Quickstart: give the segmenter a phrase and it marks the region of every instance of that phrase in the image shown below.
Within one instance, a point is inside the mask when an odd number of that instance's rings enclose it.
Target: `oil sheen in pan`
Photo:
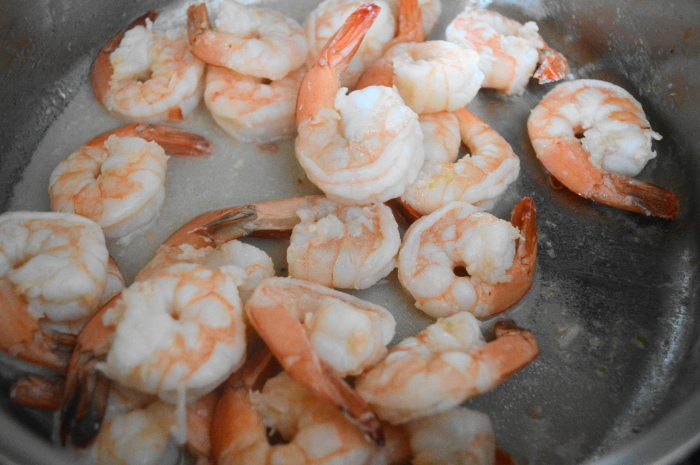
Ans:
[[[538,209],[540,236],[538,267],[533,288],[522,302],[505,314],[535,333],[543,353],[535,362],[494,391],[469,402],[469,406],[488,413],[494,422],[498,444],[518,460],[533,463],[579,463],[631,434],[650,417],[642,406],[655,400],[663,387],[653,380],[664,379],[668,369],[658,357],[672,349],[662,344],[672,339],[686,316],[681,313],[657,318],[653,312],[671,292],[654,272],[664,251],[662,241],[669,228],[665,223],[594,205],[567,192],[553,189],[539,162],[534,159],[525,128],[526,117],[548,88],[531,83],[524,96],[507,98],[485,91],[469,107],[509,141],[521,159],[521,177],[510,187],[494,213],[503,219],[521,196],[534,196]],[[180,126],[213,140],[217,151],[210,159],[169,159],[165,206],[153,227],[125,242],[112,244],[109,249],[129,281],[151,257],[160,243],[182,223],[202,212],[228,206],[315,193],[293,155],[292,139],[264,145],[239,144],[218,128],[202,106]],[[48,177],[56,164],[88,139],[122,124],[100,108],[86,79],[71,102],[47,132],[15,189],[10,210],[48,210]],[[395,342],[422,329],[430,320],[417,311],[398,283],[395,272],[376,286],[356,294],[390,309],[398,323]],[[493,8],[520,20],[545,18],[541,3],[533,0],[522,6],[510,1],[497,3]],[[282,1],[263,2],[262,6],[278,8],[301,22],[315,2],[308,0],[291,8]],[[572,61],[574,76],[609,79],[617,77],[595,60],[578,70]],[[286,242],[253,240],[271,254],[279,271],[283,273]],[[444,27],[459,10],[461,2],[444,1],[442,17],[432,38],[443,38]],[[556,49],[563,33],[542,28],[542,33]],[[653,161],[641,177],[661,168],[665,162]],[[88,74],[89,62],[75,64]],[[667,152],[658,144],[659,159]],[[182,12],[181,2],[171,11]],[[492,323],[482,325],[487,333]]]

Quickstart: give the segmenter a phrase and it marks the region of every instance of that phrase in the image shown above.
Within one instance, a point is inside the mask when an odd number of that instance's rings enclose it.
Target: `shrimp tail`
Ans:
[[[176,246],[187,244],[200,248],[250,235],[267,238],[288,238],[291,230],[300,220],[296,212],[302,209],[311,207],[326,197],[318,195],[271,201],[248,205],[232,207],[205,213],[196,217],[178,229],[164,242],[163,246]]]
[[[475,357],[480,359],[492,368],[492,373],[498,373],[497,377],[491,383],[493,388],[527,365],[540,354],[538,344],[533,334],[529,331],[519,327],[511,320],[502,320],[497,322],[494,328],[496,339],[476,351]]]
[[[93,91],[98,101],[103,102],[109,89],[109,83],[114,70],[110,60],[110,56],[119,46],[126,32],[131,29],[138,26],[145,26],[149,20],[153,21],[159,16],[157,11],[152,10],[147,12],[135,20],[126,28],[114,36],[99,52],[92,66],[90,75]]]
[[[679,209],[679,200],[676,194],[661,187],[653,184],[622,176],[609,174],[605,179],[611,182],[614,192],[610,193],[607,189],[599,189],[590,197],[603,204],[649,216],[653,216],[665,219],[675,219]]]
[[[191,5],[187,10],[187,19],[188,17],[187,25],[188,39],[191,45],[194,45],[197,41],[200,35],[206,31],[211,30],[211,25],[206,4],[202,3],[197,5]]]
[[[90,140],[86,145],[93,146],[102,146],[109,137],[113,135],[120,137],[139,137],[148,141],[155,142],[161,146],[166,153],[175,155],[192,156],[210,156],[214,151],[214,146],[212,142],[200,135],[188,132],[181,129],[170,126],[157,124],[150,124],[135,123],[108,131]]]
[[[567,59],[560,53],[547,46],[544,48],[539,50],[539,63],[540,63],[533,76],[535,78],[542,84],[558,81],[562,79],[569,74],[570,70]]]
[[[423,216],[407,202],[404,201],[400,198],[395,198],[384,203],[391,208],[397,221],[406,226],[409,226]]]
[[[110,342],[110,337],[115,329],[104,326],[103,315],[115,306],[120,301],[121,293],[119,293],[97,312],[93,315],[78,336],[66,374],[65,389],[59,419],[59,437],[62,444],[66,445],[68,441],[79,447],[86,447],[91,443],[99,432],[107,405],[111,382],[108,377],[97,369],[97,365],[106,359]]]
[[[319,53],[315,63],[320,63],[333,69],[339,74],[346,69],[361,44],[364,37],[381,9],[379,6],[372,4],[363,4],[347,20],[344,24],[327,43]]]
[[[339,75],[346,69],[362,42],[367,32],[379,13],[380,7],[373,4],[364,4],[352,13],[341,28],[330,39],[319,53],[316,59],[302,81],[297,101],[296,123],[298,128],[303,122],[311,119],[323,108],[329,106],[327,102],[332,102],[339,87]]]
[[[55,377],[50,377],[35,375],[28,375],[15,382],[10,391],[10,399],[16,404],[31,408],[51,411],[55,411],[59,409],[62,402],[65,385],[65,379],[59,376]]]
[[[110,386],[110,382],[108,378],[94,368],[94,362],[87,364],[78,379],[70,378],[66,385],[66,390],[60,413],[60,428],[59,435],[61,443],[65,446],[69,442],[74,445],[81,448],[89,446],[100,431],[107,405]]]
[[[337,374],[321,360],[315,352],[301,323],[293,317],[279,303],[262,306],[247,305],[246,309],[250,322],[263,339],[287,373],[300,384],[337,407],[359,426],[366,436],[379,445],[384,444],[384,437],[379,421],[363,399]]]
[[[423,42],[425,39],[423,28],[422,13],[418,0],[399,0],[398,11],[398,33],[396,38],[389,44],[392,46],[398,43],[411,42]]]
[[[134,136],[155,142],[162,146],[165,152],[169,154],[191,156],[209,156],[213,154],[214,150],[214,144],[203,136],[185,131],[181,129],[169,126],[152,124],[133,124]]]
[[[192,54],[206,63],[217,66],[225,67],[226,62],[220,58],[226,55],[227,49],[233,45],[225,41],[217,40],[217,35],[212,32],[209,16],[206,4],[202,3],[197,5],[191,5],[187,11],[187,32]]]
[[[538,229],[536,223],[536,208],[532,198],[527,197],[520,200],[514,207],[511,214],[511,224],[519,230],[521,237],[517,240],[516,253],[511,267],[506,273],[513,277],[510,281],[480,288],[479,293],[480,306],[474,315],[481,319],[491,317],[508,309],[517,303],[525,296],[532,286],[532,278],[535,272],[538,241]]]

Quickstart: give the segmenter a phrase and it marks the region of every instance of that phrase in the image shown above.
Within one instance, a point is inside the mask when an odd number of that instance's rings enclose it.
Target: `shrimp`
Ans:
[[[195,279],[198,273],[212,276],[203,283],[202,291],[217,285],[217,280],[227,285],[223,288],[235,303],[229,284],[240,284],[241,276],[239,267],[219,266],[226,253],[223,249],[228,242],[249,234],[258,234],[270,236],[287,234],[299,220],[295,210],[311,207],[323,197],[319,196],[310,196],[228,208],[199,215],[174,232],[163,244],[149,263],[138,275],[133,286],[139,283],[167,280],[169,273],[186,274],[189,269]],[[68,440],[79,446],[89,444],[98,434],[107,404],[107,396],[111,383],[103,370],[117,329],[105,321],[106,316],[118,317],[112,309],[116,307],[123,308],[123,294],[113,299],[98,312],[79,335],[71,359],[66,379],[65,400],[61,410],[60,431],[61,441],[65,444]],[[139,284],[132,300],[149,296],[148,284]],[[239,324],[234,327],[236,334],[236,347],[243,343],[237,336],[243,325]],[[239,309],[234,304],[233,319],[238,322]],[[212,269],[202,265],[205,261],[221,269]],[[170,367],[166,366],[154,375],[165,374]],[[235,370],[235,359],[227,360]],[[175,364],[172,368],[176,370],[184,365]],[[225,298],[219,298],[221,305],[226,303]],[[240,264],[248,268],[245,258]],[[213,291],[210,297],[216,299],[217,294]],[[171,381],[178,381],[176,372]],[[132,381],[137,382],[139,377],[134,376]],[[164,320],[168,320],[168,315],[162,315]],[[153,383],[146,390],[152,391]],[[197,356],[193,351],[190,358]],[[212,330],[212,336],[218,332]],[[197,287],[190,287],[191,292]],[[191,335],[196,337],[196,330]],[[199,348],[206,349],[206,344]]]
[[[396,30],[395,19],[388,4],[381,0],[372,2],[379,8],[379,12],[374,22],[368,29],[354,56],[350,58],[346,68],[338,72],[341,86],[352,88],[364,70],[382,55],[395,35]],[[322,50],[352,13],[366,2],[355,0],[324,0],[306,17],[304,28],[309,48],[309,60],[314,61]]]
[[[304,47],[301,59],[285,65],[283,69],[275,69],[274,79],[263,76],[261,72],[247,74],[244,68],[254,62],[237,57],[238,66],[229,66],[224,63],[225,50],[213,48],[209,45],[210,50],[202,58],[212,64],[208,68],[205,83],[204,101],[216,123],[235,139],[246,142],[269,142],[296,134],[295,117],[296,99],[305,70],[306,45],[300,25],[294,27],[299,33],[288,40],[292,43],[301,40]],[[264,43],[270,46],[259,51],[255,68],[269,68],[271,63],[283,65],[289,56],[277,56],[281,51],[275,42],[284,39],[278,24],[284,17],[277,13],[250,8],[228,1],[221,4],[223,16],[219,17],[225,23],[233,21],[238,10],[237,24],[246,28],[253,27],[246,19],[247,13],[262,21],[272,21],[272,25],[266,24],[259,26],[271,34],[269,41],[250,33],[244,35],[211,31],[206,5],[191,6],[188,10],[188,25],[190,39],[195,53],[200,53],[205,43],[223,39],[243,41],[248,44],[248,48],[227,49],[229,54],[251,53],[255,43],[262,48]],[[284,19],[295,24],[290,18]],[[275,19],[265,19],[270,15]]]
[[[464,11],[454,18],[445,31],[446,40],[477,51],[479,55],[479,66],[485,77],[483,87],[502,91],[509,95],[522,95],[531,75],[537,78],[541,84],[560,80],[570,72],[566,57],[550,48],[539,34],[537,24],[531,21],[523,24],[492,11],[477,9],[468,4]]]
[[[449,410],[467,399],[492,389],[533,360],[539,353],[536,340],[531,333],[505,321],[499,321],[495,327],[496,339],[485,344],[477,319],[468,312],[460,312],[446,318],[441,318],[414,337],[407,338],[391,349],[385,359],[358,377],[355,387],[357,392],[373,409],[380,418],[393,424],[401,424],[420,417]]]
[[[243,5],[233,1],[227,0],[221,2],[216,20],[216,31],[210,28],[206,4],[191,6],[188,11],[188,16],[197,20],[189,23],[189,37],[193,54],[206,63],[233,70],[241,74],[265,79],[278,80],[300,67],[307,60],[308,48],[302,27],[294,20],[277,11]]]
[[[291,72],[282,78],[272,81],[245,75],[221,67],[209,66],[207,73],[204,101],[216,123],[235,139],[240,141],[260,143],[273,141],[294,136],[296,132],[295,115],[297,95],[306,69],[302,66]]]
[[[157,31],[153,24],[159,13],[150,10],[108,42],[99,53],[91,69],[91,79],[93,91],[98,101],[110,112],[121,117],[142,122],[161,122],[167,120],[181,120],[198,106],[204,89],[203,82],[205,64],[191,53],[185,29],[179,30]]]
[[[409,435],[413,459],[411,463],[415,465],[493,465],[496,461],[496,445],[494,432],[489,417],[482,413],[462,407],[455,407],[450,410],[418,418],[405,424]]]
[[[394,85],[407,105],[418,114],[442,111],[452,111],[463,107],[472,101],[481,87],[484,76],[478,66],[479,58],[476,52],[446,41],[435,40],[419,43],[406,43],[397,45],[389,50],[381,59],[365,72],[358,82],[357,88],[362,88],[367,85],[366,74],[375,72],[374,68],[381,67],[390,75],[390,85]]]
[[[405,103],[418,114],[455,110],[468,104],[477,95],[484,77],[478,66],[479,57],[477,52],[449,42],[436,40],[425,42],[422,32],[420,10],[417,0],[399,0],[399,33],[392,41],[386,53],[372,65],[367,68],[357,82],[356,89],[362,89],[370,85],[395,86]]]
[[[365,289],[387,276],[396,266],[396,258],[401,242],[398,225],[390,208],[383,204],[375,204],[363,207],[355,206],[343,206],[331,201],[321,203],[312,209],[297,211],[302,221],[292,229],[291,243],[286,253],[290,276],[337,288]]]
[[[124,284],[116,264],[110,260],[102,231],[96,223],[75,214],[46,212],[8,212],[0,215],[0,324],[0,350],[19,359],[58,371],[66,370],[70,350],[80,329],[110,296]]]
[[[463,107],[454,112],[454,120],[458,125],[461,141],[469,148],[469,154],[456,161],[458,151],[454,147],[453,138],[449,137],[453,132],[447,134],[448,139],[434,157],[426,147],[426,160],[416,180],[406,188],[401,200],[420,215],[425,215],[431,213],[453,201],[466,202],[485,210],[491,210],[510,184],[518,178],[521,162],[507,141],[480,119]],[[425,124],[434,123],[439,116],[432,116],[432,119],[421,119],[426,141],[445,137],[443,132],[434,133]],[[452,157],[444,157],[445,151],[452,151]],[[438,142],[432,144],[440,146]]]
[[[533,200],[525,197],[513,208],[510,224],[463,202],[454,202],[415,222],[406,233],[399,255],[398,273],[400,281],[416,300],[416,307],[434,317],[444,317],[463,311],[473,313],[477,318],[485,319],[508,309],[520,300],[530,289],[536,264],[537,242],[536,211]]]
[[[167,160],[166,152],[179,155],[208,156],[213,152],[213,144],[201,136],[163,125],[148,125],[136,123],[112,130],[93,138],[58,164],[50,175],[49,193],[52,210],[77,214],[93,220],[101,226],[107,239],[122,238],[138,230],[147,228],[157,216],[164,201]]]
[[[311,182],[320,188],[329,198],[347,203],[364,204],[381,202],[400,196],[406,185],[414,180],[423,162],[422,134],[417,115],[406,106],[393,88],[373,86],[346,94],[346,90],[338,87],[338,74],[345,68],[379,10],[375,5],[366,5],[356,11],[321,52],[305,76],[300,89],[296,117],[298,133],[295,145],[296,156]]]
[[[608,82],[586,79],[565,82],[558,85],[547,94],[532,112],[528,120],[528,132],[537,157],[548,171],[566,187],[579,195],[613,207],[638,213],[669,219],[675,219],[679,208],[677,195],[658,186],[633,179],[656,154],[652,149],[652,139],[658,140],[662,137],[652,130],[639,102],[625,90]]]
[[[386,346],[394,336],[395,322],[392,316],[386,309],[320,285],[290,278],[269,278],[261,283],[246,304],[246,312],[250,322],[288,373],[297,381],[327,401],[345,410],[375,442],[382,442],[381,430],[373,414],[356,394],[340,377],[347,374],[356,374],[380,360],[386,352]]]
[[[195,399],[210,392],[229,376],[243,362],[245,349],[244,327],[241,304],[237,289],[237,282],[222,269],[214,269],[190,263],[180,263],[160,271],[148,279],[134,283],[122,293],[113,306],[104,313],[100,321],[106,330],[111,332],[109,352],[97,368],[112,379],[127,387],[158,396],[168,402],[175,403],[181,398]]]
[[[354,465],[384,463],[382,449],[367,441],[359,430],[339,411],[296,382],[284,372],[267,381],[262,390],[249,392],[244,389],[227,389],[217,407],[212,428],[212,445],[216,462],[220,465],[289,463],[300,464],[350,464]],[[286,443],[275,445],[270,444],[265,428],[271,428],[280,433]]]
[[[135,282],[95,315],[80,334],[72,358],[66,386],[66,398],[61,413],[61,438],[64,444],[68,438],[79,447],[89,444],[100,430],[111,380],[137,391],[158,396],[165,401],[183,406],[186,401],[192,401],[207,394],[220,385],[243,361],[245,353],[245,328],[235,278],[220,270],[189,263],[179,263],[159,271],[147,279]]]

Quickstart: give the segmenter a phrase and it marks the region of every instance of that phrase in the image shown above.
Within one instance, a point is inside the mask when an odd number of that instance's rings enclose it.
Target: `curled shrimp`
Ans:
[[[560,80],[570,72],[566,57],[550,48],[539,34],[537,24],[531,21],[522,24],[493,11],[477,9],[468,4],[463,12],[453,19],[445,31],[446,40],[477,51],[479,55],[479,66],[485,76],[483,87],[499,90],[509,95],[518,95],[523,93],[530,77],[536,77],[541,84]]]
[[[423,161],[422,135],[416,114],[406,106],[393,88],[373,86],[346,94],[346,89],[339,89],[338,75],[346,66],[379,11],[375,5],[365,5],[352,14],[344,25],[321,52],[305,76],[300,89],[296,117],[298,133],[295,145],[296,156],[310,180],[331,198],[349,203],[362,204],[382,202],[401,195],[406,184],[414,180]]]
[[[116,265],[110,260],[102,231],[96,223],[75,214],[46,212],[8,212],[0,215],[0,322],[0,350],[19,359],[59,371],[65,370],[76,335],[91,316],[124,284]]]
[[[361,89],[371,85],[395,86],[405,103],[418,114],[455,110],[465,106],[475,97],[481,86],[483,75],[478,66],[479,57],[477,52],[449,42],[436,40],[424,42],[424,37],[422,33],[420,8],[417,0],[399,0],[399,32],[384,55],[367,68],[357,82],[356,89]]]
[[[185,29],[162,31],[155,31],[153,23],[159,14],[154,11],[149,11],[108,42],[99,53],[91,69],[91,80],[94,93],[97,99],[109,112],[131,120],[158,122],[166,120],[181,120],[197,107],[202,96],[205,64],[191,53]]]
[[[217,406],[213,426],[212,445],[216,462],[221,465],[232,465],[236,464],[259,465],[278,463],[311,464],[349,464],[358,465],[375,463],[382,455],[382,449],[367,441],[362,433],[338,410],[295,381],[284,372],[266,381],[261,391],[250,391],[242,388],[228,388]],[[271,428],[280,433],[284,440],[284,444],[271,445],[266,429]]]
[[[209,66],[207,73],[204,101],[216,123],[235,139],[245,142],[269,142],[296,135],[295,113],[297,96],[305,71],[305,67],[300,67],[278,80],[270,81],[214,66]]]
[[[678,211],[678,197],[673,193],[658,186],[631,178],[640,172],[648,160],[657,156],[651,147],[653,139],[659,140],[661,136],[652,131],[640,103],[624,89],[607,82],[595,80],[575,80],[559,84],[547,94],[532,112],[528,120],[528,132],[537,156],[547,170],[566,187],[579,195],[613,207],[638,213],[669,219],[675,218]]]
[[[379,444],[383,441],[380,427],[373,414],[359,397],[339,376],[346,374],[356,374],[381,359],[394,333],[395,321],[386,309],[320,285],[290,278],[269,278],[261,283],[246,304],[246,312],[250,322],[288,373],[297,381],[327,401],[347,412],[369,437]]]
[[[66,399],[61,410],[61,438],[64,443],[69,439],[78,447],[83,447],[93,441],[101,427],[111,380],[139,392],[155,395],[168,402],[180,405],[206,395],[221,384],[243,362],[245,353],[245,331],[241,304],[237,289],[237,277],[226,273],[225,268],[215,269],[191,263],[178,263],[154,273],[147,278],[135,282],[94,315],[79,335],[71,360],[66,383]]]
[[[197,20],[189,23],[189,31],[193,54],[203,61],[209,64],[230,69],[244,75],[273,80],[280,79],[301,66],[306,60],[308,48],[302,27],[294,20],[277,11],[253,7],[226,0],[219,5],[215,30],[211,29],[205,3],[189,7],[188,16]]]
[[[115,303],[101,318],[102,324],[112,332],[109,352],[98,368],[111,379],[131,388],[157,395],[167,401],[174,403],[183,395],[191,399],[200,397],[216,388],[234,370],[242,364],[245,348],[244,328],[241,304],[237,289],[237,282],[225,272],[195,264],[181,263],[162,270],[146,280],[134,283],[122,293]]]
[[[426,142],[426,160],[416,180],[406,188],[400,200],[419,215],[429,214],[453,201],[466,202],[485,210],[491,209],[510,184],[518,178],[520,167],[520,161],[508,142],[493,129],[464,107],[452,113],[440,113],[421,115],[421,122]],[[455,125],[462,143],[468,148],[468,154],[457,160],[460,139],[455,143]]]
[[[406,233],[399,255],[399,280],[416,300],[416,307],[434,317],[442,317],[463,311],[471,312],[479,318],[485,319],[508,309],[520,300],[530,289],[536,264],[537,242],[536,211],[533,200],[525,197],[512,210],[511,223],[501,220],[466,203],[454,202],[415,222]]]
[[[312,208],[298,211],[301,221],[292,231],[290,246],[287,251],[287,260],[290,276],[321,284],[329,287],[342,288],[366,289],[388,275],[396,266],[396,257],[401,241],[398,225],[390,208],[383,204],[375,204],[367,206],[344,206],[328,200]]]
[[[52,211],[75,213],[95,221],[103,230],[107,239],[122,238],[138,230],[147,228],[157,216],[164,201],[167,159],[166,153],[195,156],[209,156],[213,151],[213,144],[201,136],[168,126],[136,123],[109,131],[90,140],[56,166],[50,176],[49,193]]]
[[[394,38],[396,29],[395,20],[388,5],[382,0],[372,2],[379,8],[379,12],[374,22],[368,29],[355,54],[348,58],[349,62],[346,68],[338,71],[338,76],[341,86],[352,88],[364,70],[384,53],[390,41]],[[309,60],[314,61],[322,50],[346,21],[350,15],[366,2],[355,0],[324,0],[306,17],[304,28],[309,48]]]
[[[136,277],[135,283],[148,282],[155,278],[165,279],[173,268],[178,274],[190,270],[195,276],[199,272],[212,275],[215,279],[209,281],[202,290],[215,285],[217,279],[239,283],[241,279],[240,269],[231,270],[231,265],[220,267],[226,253],[221,249],[231,241],[249,234],[272,235],[286,235],[299,221],[296,210],[310,207],[323,198],[319,195],[299,198],[279,200],[229,208],[206,213],[196,217],[174,232],[159,249],[154,257]],[[114,307],[121,306],[121,295],[114,298],[97,313],[78,336],[66,376],[65,401],[61,407],[60,431],[62,443],[70,441],[80,447],[89,444],[99,432],[107,403],[111,382],[99,368],[105,361],[110,349],[115,327],[106,323],[103,317]],[[203,266],[205,262],[225,270],[225,272]],[[240,264],[251,270],[251,276],[256,274],[256,268]],[[147,295],[147,286],[138,285]],[[239,311],[234,308],[234,318],[237,319]],[[139,381],[136,375],[132,381]]]
[[[409,337],[390,349],[389,353],[383,360],[360,376],[356,383],[356,390],[368,403],[381,419],[396,424],[405,423],[416,418],[448,410],[460,404],[465,400],[494,388],[534,359],[539,353],[536,340],[531,333],[505,321],[498,322],[495,327],[496,339],[485,344],[477,319],[468,312],[461,312],[446,318],[441,318],[414,337]]]
[[[481,87],[483,75],[478,66],[479,59],[476,52],[446,41],[433,40],[419,43],[405,43],[394,46],[377,62],[364,73],[356,88],[363,88],[367,83],[365,76],[369,73],[375,73],[375,67],[381,67],[389,76],[390,85],[394,85],[408,106],[418,114],[442,111],[452,111],[463,107],[472,101]]]

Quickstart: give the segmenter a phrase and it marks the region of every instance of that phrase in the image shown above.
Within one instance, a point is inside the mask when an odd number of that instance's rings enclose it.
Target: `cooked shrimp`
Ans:
[[[421,43],[406,43],[395,46],[372,67],[384,67],[387,73],[391,73],[391,82],[409,107],[419,114],[443,111],[453,111],[470,103],[481,87],[484,76],[478,66],[479,58],[475,51],[444,41],[435,40]],[[358,82],[358,88],[363,88],[367,83],[362,77]],[[366,72],[372,72],[371,68]]]
[[[180,30],[156,31],[153,23],[158,15],[155,11],[150,11],[133,22],[126,30],[119,33],[103,47],[92,66],[91,74],[92,88],[97,99],[109,112],[131,120],[158,122],[166,120],[181,120],[197,107],[202,95],[205,64],[191,54],[185,27]]]
[[[416,113],[406,106],[393,88],[373,86],[346,94],[346,89],[338,89],[338,74],[344,69],[379,10],[375,5],[366,5],[356,11],[321,52],[302,82],[297,105],[297,122],[298,134],[295,147],[297,158],[310,180],[332,199],[357,204],[382,202],[401,195],[406,184],[414,180],[423,162],[422,134]]]
[[[200,215],[185,224],[167,239],[151,261],[137,277],[135,283],[148,282],[155,278],[166,278],[171,269],[185,271],[190,268],[196,276],[197,270],[213,276],[205,286],[216,286],[216,279],[239,285],[241,276],[238,269],[232,270],[230,265],[215,271],[200,264],[211,260],[213,266],[219,266],[217,257],[222,253],[226,243],[249,234],[271,235],[288,233],[299,220],[295,212],[299,209],[311,207],[323,197],[319,195],[299,198],[278,200],[218,210]],[[61,410],[61,438],[64,443],[68,440],[77,445],[86,444],[93,440],[99,431],[106,405],[110,381],[97,367],[104,362],[110,350],[115,328],[106,324],[104,319],[112,307],[123,306],[120,301],[123,297],[119,295],[97,313],[78,337],[75,350],[72,355],[66,382],[66,399]],[[143,294],[148,295],[147,285],[139,285],[136,298]],[[238,320],[239,311],[234,309],[234,319]],[[166,366],[159,373],[164,373],[170,368]],[[222,304],[226,303],[225,299],[219,298]],[[212,292],[211,297],[216,299],[216,294]],[[162,315],[164,320],[168,319],[167,315]],[[233,292],[227,287],[230,296]],[[239,324],[234,331],[239,331]]]
[[[342,288],[366,289],[388,275],[396,266],[396,257],[401,241],[397,223],[390,208],[383,204],[376,204],[368,206],[343,206],[329,200],[309,209],[297,211],[302,221],[292,229],[291,243],[286,253],[290,276],[321,284],[329,287]]]
[[[467,399],[492,389],[534,359],[539,353],[536,340],[530,332],[503,321],[497,323],[495,328],[496,340],[485,343],[476,318],[468,312],[460,312],[447,318],[440,319],[414,337],[409,337],[390,349],[389,353],[383,360],[360,376],[356,383],[356,390],[370,405],[380,418],[394,424],[403,423],[424,416],[448,410],[458,405]]]
[[[405,424],[409,434],[411,447],[413,454],[412,465],[494,465],[496,458],[496,446],[495,437],[489,417],[482,413],[462,407],[456,407],[450,410],[431,415],[418,418]]]
[[[291,72],[282,78],[272,81],[245,75],[221,67],[209,66],[207,73],[204,101],[216,123],[235,139],[245,142],[269,142],[296,135],[295,115],[297,95],[306,69],[302,66]]]
[[[99,369],[109,377],[125,386],[158,396],[172,404],[183,396],[192,399],[200,397],[217,387],[234,370],[243,362],[245,348],[244,328],[241,305],[236,282],[225,272],[195,264],[181,263],[165,269],[146,280],[134,283],[122,293],[115,303],[101,318],[101,324],[112,333],[109,351]]]
[[[658,140],[662,137],[652,130],[639,102],[625,90],[608,82],[593,80],[576,80],[559,84],[549,92],[532,112],[528,120],[528,131],[538,159],[551,174],[569,189],[583,197],[591,199],[606,205],[642,214],[671,219],[676,217],[678,210],[678,198],[675,194],[655,185],[630,178],[639,173],[648,161],[657,155],[652,149],[652,139]]]
[[[454,202],[415,222],[406,233],[399,255],[398,275],[400,281],[416,300],[416,307],[434,317],[442,317],[466,310],[483,320],[506,310],[519,301],[530,289],[536,264],[537,242],[536,212],[533,200],[525,197],[512,209],[511,224],[466,203]]]
[[[294,20],[277,11],[248,6],[229,0],[220,3],[214,31],[210,26],[206,4],[192,5],[188,11],[188,16],[196,21],[190,22],[189,30],[192,53],[200,59],[209,64],[234,70],[244,75],[273,80],[278,80],[300,67],[307,59],[308,48],[302,27]]]
[[[177,403],[181,409],[185,402],[202,397],[217,387],[243,362],[245,354],[245,330],[240,299],[237,292],[238,276],[228,274],[225,267],[216,269],[190,263],[179,263],[158,271],[147,278],[135,282],[94,316],[79,335],[68,373],[65,401],[61,413],[61,437],[79,446],[89,443],[99,431],[111,380],[137,391],[155,395],[170,403]]]
[[[0,215],[0,324],[0,350],[19,359],[60,371],[66,368],[70,349],[78,332],[90,317],[119,286],[121,276],[113,263],[111,265],[102,231],[96,223],[75,214],[44,212],[8,212]]]
[[[122,238],[138,230],[147,228],[157,216],[164,201],[166,171],[168,158],[165,153],[184,155],[206,156],[213,152],[213,144],[203,137],[175,128],[159,125],[146,125],[137,123],[109,131],[92,139],[59,163],[51,174],[49,189],[52,210],[77,214],[89,218],[101,226],[108,240]]]
[[[297,464],[351,464],[355,465],[384,463],[382,449],[367,441],[361,432],[339,411],[293,380],[285,372],[268,380],[261,391],[249,392],[245,389],[227,389],[217,407],[212,428],[212,447],[214,458],[219,465],[244,464],[248,465],[284,463]],[[285,440],[284,444],[270,445],[267,428],[278,431]]]
[[[469,153],[456,162],[457,152],[449,132],[446,143],[432,142],[439,147],[437,155],[429,154],[429,149],[426,144],[426,160],[415,182],[407,187],[401,199],[406,204],[421,215],[429,214],[453,201],[466,202],[485,210],[490,210],[511,183],[515,181],[519,175],[520,161],[507,141],[480,119],[466,109],[462,108],[454,112],[458,125],[462,143],[469,149]],[[434,133],[422,123],[425,140],[444,137],[445,131]],[[452,160],[446,158],[444,154],[448,147],[454,151]]]
[[[399,32],[384,55],[372,65],[368,67],[357,82],[356,89],[361,89],[371,85],[395,86],[406,104],[418,114],[455,110],[468,104],[477,95],[484,77],[478,66],[479,56],[477,52],[446,41],[433,41],[423,42],[420,10],[417,0],[399,0]]]
[[[369,27],[354,56],[350,57],[346,68],[338,71],[338,76],[341,86],[352,88],[364,70],[383,54],[389,42],[394,38],[396,29],[395,20],[388,5],[382,0],[378,0],[373,2],[380,10],[373,24]],[[346,21],[350,15],[366,2],[354,0],[324,0],[306,17],[304,28],[309,48],[309,61],[315,61],[321,51]]]
[[[531,76],[535,76],[541,84],[559,80],[566,76],[569,72],[568,62],[564,56],[550,48],[539,34],[537,24],[531,21],[522,24],[493,11],[477,9],[468,4],[464,10],[446,28],[446,40],[477,51],[479,55],[479,66],[485,76],[483,87],[499,90],[509,94],[522,94]]]
[[[297,381],[327,401],[344,409],[374,441],[381,442],[381,433],[375,417],[357,395],[339,376],[347,374],[356,374],[381,359],[394,334],[395,322],[392,316],[386,309],[320,285],[290,278],[269,278],[261,283],[246,304],[246,312],[251,323],[287,372]]]

